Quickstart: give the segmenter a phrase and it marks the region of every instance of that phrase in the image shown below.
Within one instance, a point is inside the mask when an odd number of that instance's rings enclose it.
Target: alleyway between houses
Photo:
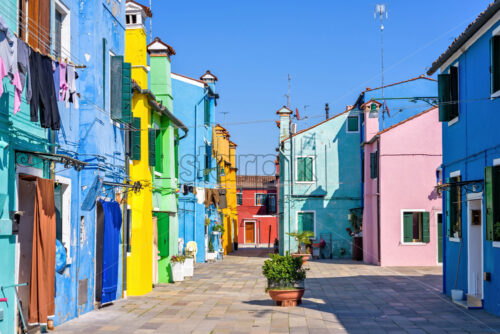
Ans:
[[[223,263],[197,265],[194,277],[183,282],[156,287],[153,292],[141,297],[128,297],[98,311],[91,312],[56,328],[55,333],[211,333],[389,333],[500,333],[500,318],[493,316],[482,310],[466,310],[452,304],[447,297],[440,293],[442,279],[440,267],[400,268],[384,268],[365,265],[349,261],[315,261],[309,264],[310,269],[306,283],[306,293],[301,306],[293,308],[275,307],[265,291],[265,281],[260,271],[267,250],[245,249],[225,257]]]

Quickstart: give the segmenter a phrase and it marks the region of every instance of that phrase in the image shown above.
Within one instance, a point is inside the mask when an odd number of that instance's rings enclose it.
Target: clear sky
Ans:
[[[491,1],[485,0],[389,0],[382,2],[363,0],[312,0],[308,1],[288,0],[216,0],[212,1],[190,0],[181,1],[152,0],[153,20],[153,37],[157,36],[174,48],[178,54],[172,58],[172,71],[197,78],[208,69],[218,77],[217,90],[220,96],[215,119],[229,130],[232,140],[238,144],[237,155],[254,154],[275,155],[279,132],[274,121],[278,119],[275,111],[285,104],[288,86],[287,75],[292,76],[291,105],[294,110],[297,106],[301,117],[310,116],[307,120],[298,122],[298,128],[302,129],[324,120],[324,103],[330,103],[330,116],[343,111],[346,105],[353,104],[359,93],[367,87],[380,87],[380,23],[374,16],[374,4],[387,3],[389,18],[384,24],[385,82],[389,83],[407,79],[424,74],[431,64]],[[138,0],[147,5],[149,0]]]

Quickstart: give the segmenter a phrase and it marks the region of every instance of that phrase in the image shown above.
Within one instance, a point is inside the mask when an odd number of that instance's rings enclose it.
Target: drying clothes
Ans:
[[[76,77],[77,79],[75,68],[73,65],[68,65],[66,69],[67,89],[64,100],[66,101],[66,107],[69,108],[69,103],[71,102],[73,103],[75,108],[78,109],[79,107],[78,99],[76,94]]]
[[[30,106],[31,121],[36,122],[38,121],[38,110],[40,117],[40,123],[43,128],[50,128],[53,130],[60,130],[60,116],[56,98],[53,74],[52,65],[52,61],[49,57],[44,56],[37,52],[31,52],[30,57],[30,66],[32,93],[31,105]]]
[[[21,85],[24,89],[26,83],[26,91],[25,95],[27,101],[31,101],[32,90],[30,80],[30,73],[29,58],[31,50],[27,44],[23,40],[18,39],[17,44],[17,63],[20,81]]]
[[[205,189],[201,187],[196,187],[196,196],[195,194],[198,203],[201,204],[203,204],[205,201]]]
[[[0,15],[0,58],[3,59],[4,64],[6,71],[9,76],[9,80],[11,81],[13,80],[15,59],[14,40],[6,24],[4,19]],[[0,79],[3,79],[4,75]]]
[[[60,62],[59,67],[60,65],[60,74],[58,92],[60,101],[63,101],[68,89],[68,87],[66,79],[66,74],[67,64],[63,62]]]
[[[122,218],[120,206],[118,202],[114,201],[109,202],[100,200],[104,214],[104,223],[103,244],[102,255],[103,253],[102,268],[102,287],[101,302],[102,304],[110,302],[116,299],[116,295],[118,283],[118,275],[120,239],[120,233]]]
[[[7,75],[7,70],[4,62],[2,58],[0,58],[0,97],[3,93],[3,84],[1,82],[3,78]]]
[[[216,189],[205,189],[205,207],[208,208],[212,204],[216,207],[218,206],[219,200],[219,191]]]
[[[56,248],[56,220],[54,196],[54,182],[48,179],[36,178],[36,192],[34,210],[32,257],[30,287],[30,301],[28,307],[29,319],[29,323],[33,323],[46,324],[48,317],[55,315],[55,270]]]
[[[227,203],[226,190],[224,189],[219,189],[219,208],[222,209],[226,209],[227,207]]]
[[[53,78],[54,82],[54,87],[56,94],[57,97],[58,95],[60,84],[60,66],[58,62],[54,61],[52,63]],[[56,99],[57,101],[57,98]]]

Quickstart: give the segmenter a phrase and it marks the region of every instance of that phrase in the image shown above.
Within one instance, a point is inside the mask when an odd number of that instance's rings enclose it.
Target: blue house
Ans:
[[[293,253],[297,251],[297,241],[287,233],[313,231],[316,242],[324,241],[326,246],[321,250],[320,256],[324,258],[339,258],[351,256],[351,238],[346,229],[352,227],[349,218],[352,210],[361,207],[361,163],[359,151],[360,113],[353,112],[353,107],[348,107],[345,111],[311,127],[297,132],[296,125],[291,123],[292,111],[284,106],[276,112],[280,116],[279,171],[279,237],[281,254],[288,252]]]
[[[500,316],[500,133],[498,129],[500,122],[500,102],[498,98],[500,94],[500,1],[495,1],[464,31],[432,65],[428,72],[430,76],[439,70],[438,80],[439,86],[439,118],[442,123],[443,144],[442,184],[437,188],[442,191],[445,222],[443,226],[444,244],[443,275],[443,292],[450,295],[453,289],[466,294],[465,301],[456,301],[467,307],[483,307],[488,311]]]
[[[207,208],[204,203],[203,193],[208,189],[217,188],[217,176],[216,163],[212,153],[212,130],[215,123],[215,103],[218,96],[215,92],[215,82],[217,78],[208,71],[198,80],[178,74],[172,73],[172,89],[175,114],[190,130],[188,137],[180,139],[178,153],[178,182],[180,186],[178,215],[179,219],[179,239],[183,240],[184,247],[189,241],[195,241],[197,245],[197,251],[196,262],[205,262],[211,239],[211,226],[220,219],[216,209],[213,204]],[[195,196],[197,191],[199,199]],[[212,246],[217,250],[217,245]]]

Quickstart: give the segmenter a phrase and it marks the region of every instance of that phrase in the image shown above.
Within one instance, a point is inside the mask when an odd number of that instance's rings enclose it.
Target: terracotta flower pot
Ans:
[[[311,254],[301,254],[295,253],[297,254],[292,254],[292,257],[302,257],[303,263],[304,264],[306,264],[311,257]]]
[[[287,307],[291,307],[299,305],[302,301],[302,297],[304,294],[305,289],[290,289],[288,290],[268,290],[269,294],[273,301],[275,301],[277,306]]]

